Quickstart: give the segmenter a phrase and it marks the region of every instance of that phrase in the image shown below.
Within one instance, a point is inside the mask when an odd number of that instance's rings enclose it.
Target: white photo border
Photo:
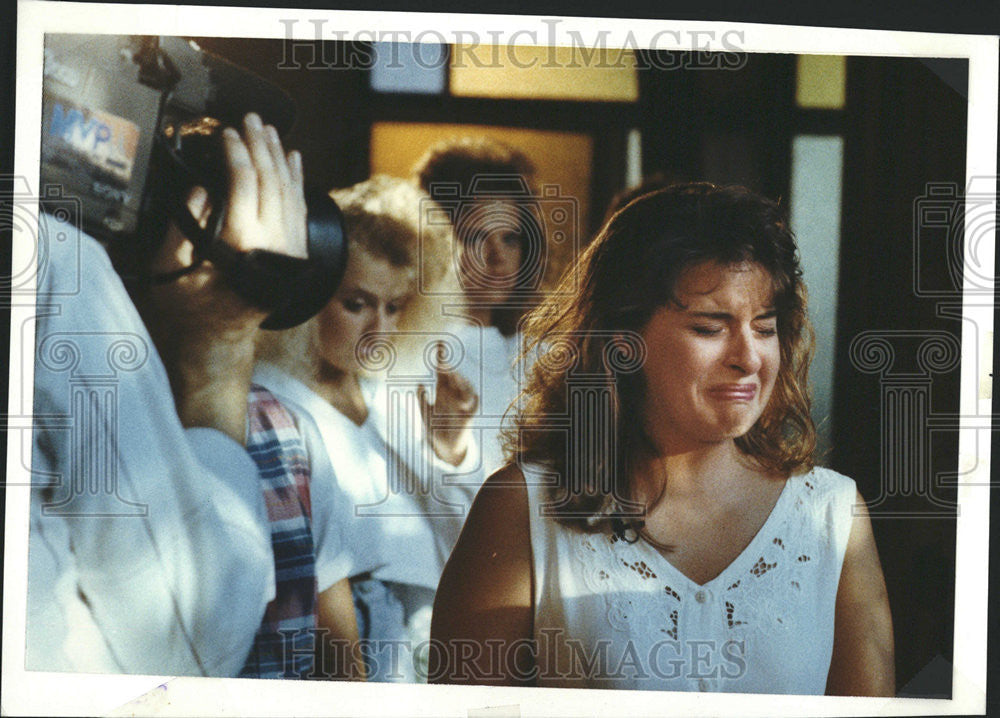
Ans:
[[[974,467],[959,480],[958,501],[953,687],[951,700],[663,693],[625,691],[399,685],[43,673],[23,671],[25,598],[30,480],[14,433],[8,449],[3,631],[3,710],[4,714],[309,715],[503,716],[634,715],[912,715],[984,713],[986,682],[990,455],[992,417],[985,423],[976,361],[962,361],[960,413],[964,421],[959,443],[959,467]],[[983,36],[767,25],[746,23],[495,15],[272,9],[151,5],[142,6],[30,1],[18,5],[15,154],[14,174],[38,188],[43,42],[44,33],[87,33],[276,38],[316,39],[314,20],[362,39],[374,28],[414,32],[431,28],[451,39],[454,32],[481,29],[499,30],[518,44],[564,44],[570,30],[588,37],[607,29],[609,48],[622,43],[628,32],[644,47],[658,34],[657,49],[689,50],[690,32],[703,31],[701,49],[728,50],[718,45],[722,32],[738,32],[746,52],[762,52],[968,58],[969,66],[967,177],[997,177],[997,129],[998,37]],[[18,331],[34,308],[27,297],[12,307],[9,416],[30,416],[33,368],[29,360],[34,338]],[[963,357],[992,356],[993,306],[966,293],[962,316],[980,331],[962,333]],[[13,267],[33,262],[33,247],[14,243]],[[994,267],[995,241],[978,243],[983,266]]]

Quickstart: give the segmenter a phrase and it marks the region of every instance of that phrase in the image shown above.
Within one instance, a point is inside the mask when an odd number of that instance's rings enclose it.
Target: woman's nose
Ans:
[[[760,369],[762,362],[760,350],[756,342],[753,330],[749,327],[732,334],[730,364],[747,374],[754,374]]]
[[[495,232],[485,239],[483,245],[483,257],[486,265],[490,267],[495,267],[502,263],[502,254],[501,239]]]
[[[381,307],[376,310],[372,317],[371,324],[368,331],[384,333],[394,331],[396,327],[396,317],[395,313],[390,313],[385,307]]]

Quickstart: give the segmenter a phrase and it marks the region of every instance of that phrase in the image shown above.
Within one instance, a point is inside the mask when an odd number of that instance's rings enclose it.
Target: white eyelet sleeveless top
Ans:
[[[534,633],[538,648],[538,686],[794,694],[824,694],[832,652],[835,602],[843,559],[851,528],[856,488],[853,480],[823,467],[789,479],[764,525],[740,555],[715,578],[700,586],[673,567],[660,552],[640,538],[634,544],[607,532],[587,533],[561,524],[541,514],[540,507],[551,500],[540,467],[525,466],[524,473],[528,490],[534,578]]]

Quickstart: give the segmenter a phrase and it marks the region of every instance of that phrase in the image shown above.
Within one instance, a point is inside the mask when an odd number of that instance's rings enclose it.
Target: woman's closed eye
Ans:
[[[723,333],[726,329],[725,325],[717,324],[697,324],[691,326],[691,330],[696,334],[702,336],[715,336]],[[770,324],[753,325],[753,330],[758,336],[765,337],[772,337],[777,335],[777,328],[775,324]]]
[[[353,313],[359,313],[367,306],[367,302],[362,298],[353,297],[343,300],[343,305],[346,310]]]
[[[721,325],[693,325],[691,328],[694,333],[703,336],[714,336],[720,334],[725,328]]]

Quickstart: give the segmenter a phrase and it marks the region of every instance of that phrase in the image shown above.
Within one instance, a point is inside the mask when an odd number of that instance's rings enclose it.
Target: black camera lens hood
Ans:
[[[309,189],[306,193],[307,215],[307,239],[308,260],[303,260],[306,264],[296,276],[294,284],[285,295],[285,300],[261,323],[261,328],[274,330],[290,328],[304,322],[316,314],[330,301],[337,289],[346,268],[348,247],[342,212],[327,192]]]

